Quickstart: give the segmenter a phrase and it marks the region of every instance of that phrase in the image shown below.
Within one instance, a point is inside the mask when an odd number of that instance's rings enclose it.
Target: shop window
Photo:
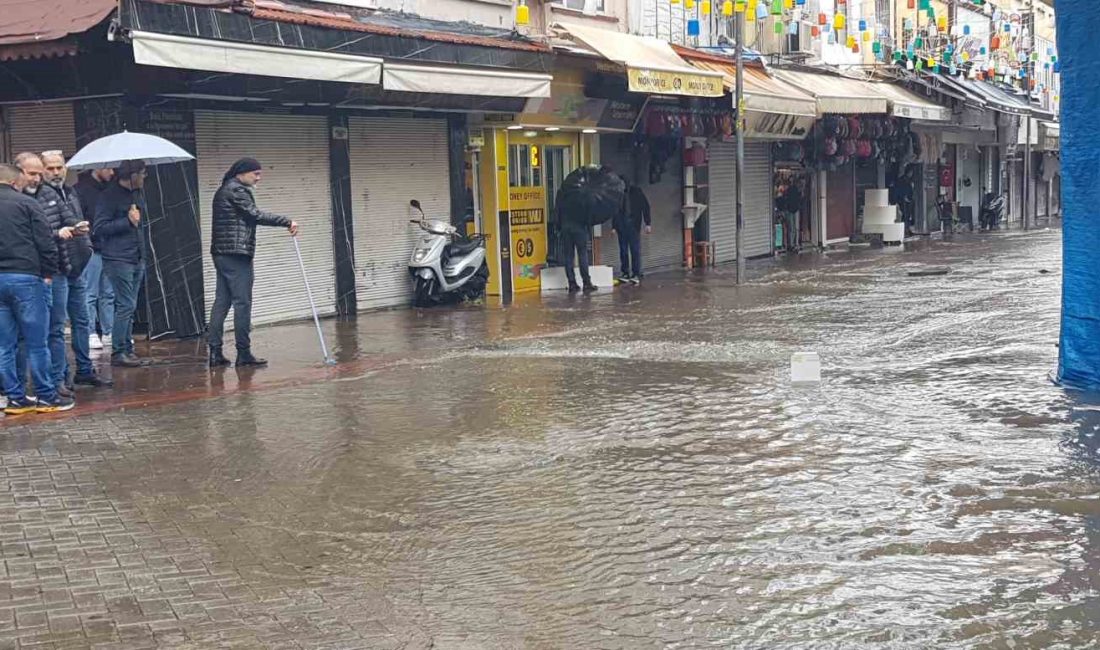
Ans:
[[[509,146],[509,187],[533,187],[542,185],[541,163],[542,147],[538,145],[528,144],[514,144]]]
[[[601,12],[605,11],[605,0],[556,0],[553,4],[580,11],[593,12]]]

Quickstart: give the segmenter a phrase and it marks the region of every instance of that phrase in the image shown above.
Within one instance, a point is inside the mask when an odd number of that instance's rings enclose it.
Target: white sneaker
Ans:
[[[94,333],[90,335],[89,341],[89,345],[90,349],[95,350],[100,350],[104,349],[104,343],[99,336]],[[105,339],[109,337],[104,337]]]
[[[112,346],[112,337],[108,334],[104,334],[101,338],[104,349],[110,349]]]

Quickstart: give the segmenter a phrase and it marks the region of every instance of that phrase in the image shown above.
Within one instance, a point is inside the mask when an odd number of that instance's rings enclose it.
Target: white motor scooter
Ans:
[[[409,205],[421,214],[421,218],[409,220],[412,224],[417,224],[425,233],[417,239],[409,264],[409,270],[415,284],[414,306],[425,307],[451,300],[476,300],[484,294],[489,276],[484,235],[477,234],[466,237],[445,220],[427,220],[418,200],[412,200]]]

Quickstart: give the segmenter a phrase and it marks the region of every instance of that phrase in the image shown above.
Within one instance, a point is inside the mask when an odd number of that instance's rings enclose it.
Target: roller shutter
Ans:
[[[60,150],[67,157],[71,157],[76,151],[76,142],[73,106],[72,102],[57,102],[37,105],[21,105],[5,107],[3,115],[8,138],[10,158],[20,153],[28,151],[38,153],[45,151]]]
[[[282,115],[197,111],[195,117],[199,194],[204,263],[204,287],[207,308],[213,305],[216,283],[212,259],[209,253],[213,195],[219,187],[224,173],[239,157],[248,156],[258,159],[264,167],[263,179],[254,192],[260,209],[289,217],[298,222],[301,228],[299,243],[318,309],[323,315],[336,312],[335,272],[329,176],[329,149],[328,122],[325,116]],[[255,325],[310,317],[310,307],[291,241],[286,230],[261,226],[258,230],[252,317]],[[232,316],[225,326],[231,327]]]
[[[773,192],[771,150],[770,144],[763,142],[745,142],[745,166],[743,172],[745,190],[743,194],[745,226],[743,244],[746,257],[769,255],[773,252]],[[710,145],[710,187],[711,203],[708,209],[710,228],[710,240],[714,242],[716,261],[720,263],[736,261],[736,188],[735,181],[736,143],[717,142]]]
[[[412,283],[408,270],[409,259],[416,239],[422,231],[410,222],[409,203],[413,198],[419,200],[428,218],[450,221],[450,202],[447,121],[442,119],[353,117],[349,122],[352,205],[355,227],[355,260],[358,308],[367,309],[407,304],[412,300]]]
[[[682,208],[683,202],[682,159],[680,149],[664,163],[664,172],[658,182],[650,183],[648,168],[648,149],[631,146],[631,136],[607,135],[601,141],[601,163],[609,165],[618,173],[633,173],[651,206],[652,224],[652,234],[642,236],[642,256],[643,270],[647,272],[681,268],[683,259],[683,226]],[[610,235],[610,224],[605,226],[605,232],[600,259],[602,263],[619,268],[618,244],[615,237]]]

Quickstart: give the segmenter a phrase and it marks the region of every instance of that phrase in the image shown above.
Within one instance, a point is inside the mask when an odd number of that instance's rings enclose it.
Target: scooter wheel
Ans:
[[[424,308],[432,306],[434,302],[433,297],[434,279],[430,280],[419,277],[417,277],[414,292],[414,306],[418,308]]]

